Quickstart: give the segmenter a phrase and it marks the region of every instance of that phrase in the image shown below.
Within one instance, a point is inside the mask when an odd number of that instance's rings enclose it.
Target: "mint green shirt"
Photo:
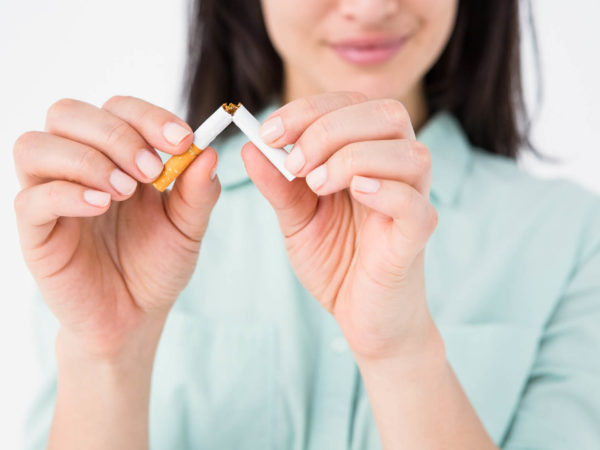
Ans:
[[[426,248],[426,278],[429,307],[444,339],[449,360],[487,431],[498,445],[506,449],[600,449],[600,197],[566,180],[541,180],[519,169],[514,160],[486,153],[470,145],[457,120],[443,112],[430,120],[417,136],[431,150],[433,176],[431,198],[440,220]],[[150,414],[151,449],[380,449],[378,434],[357,365],[335,321],[299,283],[290,265],[275,214],[246,174],[239,151],[246,138],[239,134],[214,145],[220,153],[219,174],[223,191],[210,219],[195,274],[170,313],[157,351],[152,383]],[[38,295],[36,302],[36,330],[44,381],[37,392],[27,420],[27,450],[45,447],[56,395],[56,373],[53,338],[57,325]],[[270,110],[258,116],[263,120]]]

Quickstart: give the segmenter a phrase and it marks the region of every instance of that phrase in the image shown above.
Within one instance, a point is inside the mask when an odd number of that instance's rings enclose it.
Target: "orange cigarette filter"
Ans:
[[[180,155],[175,155],[169,158],[169,159],[165,164],[162,172],[158,178],[152,183],[155,188],[162,192],[181,174],[202,151],[203,150],[194,145],[193,143],[190,148],[184,153]]]
[[[233,114],[240,105],[230,104],[224,104],[220,107],[200,125],[194,133],[194,139],[193,143],[187,151],[182,154],[171,156],[165,164],[162,172],[156,180],[152,183],[155,188],[162,192],[172,183],[215,138],[233,121]]]

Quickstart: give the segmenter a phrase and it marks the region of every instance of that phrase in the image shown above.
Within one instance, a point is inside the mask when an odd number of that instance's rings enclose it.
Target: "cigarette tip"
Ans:
[[[232,103],[223,103],[222,107],[227,113],[233,116],[239,107],[243,106],[242,105],[241,103],[237,103],[237,105]]]

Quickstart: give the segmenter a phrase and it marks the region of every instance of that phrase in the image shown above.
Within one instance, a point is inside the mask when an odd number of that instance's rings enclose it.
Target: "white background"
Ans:
[[[180,98],[186,42],[187,4],[184,0],[156,1],[145,0],[88,2],[74,0],[1,2],[0,10],[0,147],[4,162],[0,167],[4,193],[0,198],[0,247],[4,256],[0,259],[1,295],[0,320],[0,449],[17,449],[21,447],[22,417],[37,375],[31,344],[29,316],[29,304],[33,281],[21,259],[12,202],[19,189],[12,160],[12,145],[19,135],[28,130],[43,130],[46,108],[61,97],[77,98],[99,106],[113,94],[135,95],[183,116],[183,104]],[[596,21],[600,14],[600,2],[593,0],[573,0],[566,4],[558,0],[536,0],[533,6],[538,29],[545,91],[542,107],[533,128],[533,142],[543,153],[569,160],[558,167],[550,167],[526,156],[518,162],[525,168],[541,176],[568,177],[600,194],[600,93],[599,32]],[[530,47],[525,41],[527,98],[535,98],[531,74]]]

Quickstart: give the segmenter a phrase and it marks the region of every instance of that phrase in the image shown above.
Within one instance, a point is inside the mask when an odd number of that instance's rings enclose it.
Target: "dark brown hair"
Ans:
[[[460,0],[454,30],[441,56],[425,77],[425,86],[430,115],[442,110],[449,111],[459,120],[472,144],[489,152],[515,159],[521,147],[531,147],[528,139],[529,123],[524,102],[521,77],[519,0]],[[215,106],[226,101],[241,101],[252,111],[260,110],[281,94],[283,79],[282,61],[268,38],[259,0],[191,0],[187,63],[183,94],[187,109],[187,121],[194,129],[214,110]],[[547,158],[533,150],[539,157]]]

